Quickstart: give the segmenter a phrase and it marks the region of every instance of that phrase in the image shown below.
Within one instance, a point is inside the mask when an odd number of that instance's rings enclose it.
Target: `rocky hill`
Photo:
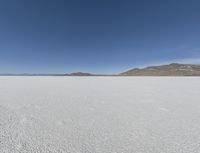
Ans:
[[[168,65],[152,66],[140,69],[138,68],[132,69],[122,73],[120,73],[120,75],[125,76],[200,76],[200,65],[186,64],[185,64],[172,63]]]

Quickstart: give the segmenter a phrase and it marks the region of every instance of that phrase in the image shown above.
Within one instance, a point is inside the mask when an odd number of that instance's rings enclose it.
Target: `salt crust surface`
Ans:
[[[0,153],[200,153],[200,78],[196,77],[0,77]]]

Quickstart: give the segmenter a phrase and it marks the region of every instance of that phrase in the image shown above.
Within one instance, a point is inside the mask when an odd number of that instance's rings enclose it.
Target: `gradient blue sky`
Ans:
[[[200,63],[200,0],[0,0],[0,73],[62,73],[76,71],[84,71],[96,73],[117,73],[133,67],[174,62]]]

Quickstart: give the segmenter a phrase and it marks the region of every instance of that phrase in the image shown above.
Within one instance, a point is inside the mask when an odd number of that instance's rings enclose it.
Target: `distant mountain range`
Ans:
[[[0,74],[0,76],[95,76],[95,74],[88,73],[78,72],[73,72],[75,73],[71,73],[67,74],[69,73],[61,74],[32,74],[28,73],[18,74],[6,73],[8,74]]]
[[[184,64],[172,63],[168,65],[152,66],[140,69],[139,68],[135,68],[127,71],[120,74],[122,76],[200,76],[200,65],[186,64]]]
[[[4,74],[0,74],[0,76],[101,76],[101,75],[89,73],[79,72],[75,72],[73,73],[58,74],[32,74],[28,73],[16,74],[8,73]]]
[[[200,65],[189,64],[185,64],[171,63],[172,64],[156,66],[152,66],[144,68],[135,68],[119,74],[108,75],[100,74],[94,74],[90,73],[78,72],[62,74],[30,74],[26,73],[22,74],[0,74],[0,76],[200,76]]]
[[[95,76],[95,74],[88,73],[80,72],[74,72],[76,73],[64,74],[67,76]]]

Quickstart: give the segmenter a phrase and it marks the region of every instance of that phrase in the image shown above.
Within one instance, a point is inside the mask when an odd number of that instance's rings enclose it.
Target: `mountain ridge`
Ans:
[[[125,76],[200,76],[200,65],[194,64],[186,64],[172,63],[170,64],[154,66],[150,66],[143,68],[137,68],[131,69],[127,71],[121,73],[118,75]]]
[[[56,74],[32,74],[28,73],[16,74],[8,73],[0,74],[0,76],[200,76],[200,65],[196,64],[186,64],[173,63],[169,64],[153,66],[148,66],[144,68],[134,68],[118,74],[96,74],[85,72],[76,72],[70,73]]]

